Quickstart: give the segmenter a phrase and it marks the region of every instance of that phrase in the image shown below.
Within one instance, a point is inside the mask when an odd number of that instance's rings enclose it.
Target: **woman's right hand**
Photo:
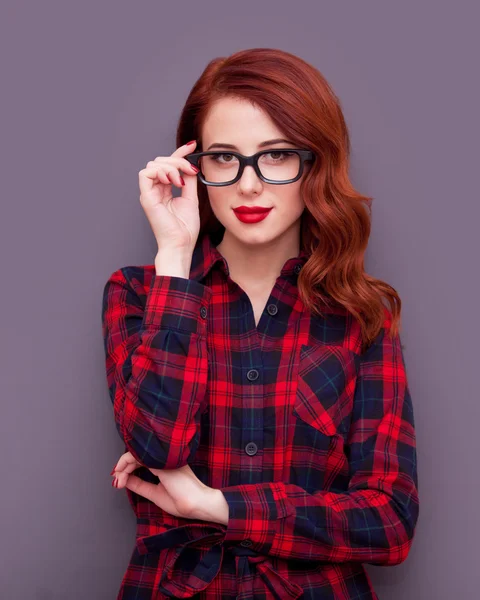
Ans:
[[[195,142],[178,147],[170,156],[160,156],[148,162],[145,168],[139,171],[140,201],[157,241],[159,250],[166,249],[186,249],[193,250],[199,234],[200,220],[198,203],[196,170],[184,157],[196,149],[196,140]],[[182,188],[181,195],[174,198],[172,194],[172,184]],[[183,186],[180,169],[184,175]]]

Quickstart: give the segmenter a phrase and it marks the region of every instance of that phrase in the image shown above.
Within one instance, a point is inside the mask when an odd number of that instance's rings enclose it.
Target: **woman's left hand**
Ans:
[[[194,519],[205,517],[205,507],[216,490],[205,485],[196,477],[189,465],[184,466],[177,469],[148,469],[161,480],[159,484],[147,482],[132,474],[134,470],[142,466],[129,451],[121,456],[111,474],[115,476],[117,481],[117,489],[125,487],[138,494],[150,500],[168,513],[178,517]]]

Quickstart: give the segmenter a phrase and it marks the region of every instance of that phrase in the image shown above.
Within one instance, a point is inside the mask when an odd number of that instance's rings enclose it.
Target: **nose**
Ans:
[[[263,182],[257,175],[253,166],[247,165],[245,167],[241,177],[237,183],[238,188],[240,192],[246,195],[256,192],[258,193],[261,191]]]

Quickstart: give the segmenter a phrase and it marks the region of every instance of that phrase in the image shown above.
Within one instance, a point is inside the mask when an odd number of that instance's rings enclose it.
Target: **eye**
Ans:
[[[295,153],[286,151],[279,151],[273,150],[261,155],[261,160],[266,160],[272,162],[281,162],[295,155]]]
[[[223,154],[213,155],[211,156],[212,160],[216,161],[214,162],[224,163],[233,162],[231,161],[236,160],[236,158],[233,154],[225,153],[221,153]],[[221,160],[219,159],[223,157],[230,157],[226,160]]]

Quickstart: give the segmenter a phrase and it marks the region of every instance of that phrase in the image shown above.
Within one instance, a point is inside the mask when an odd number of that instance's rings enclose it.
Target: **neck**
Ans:
[[[265,285],[274,282],[280,274],[281,270],[288,259],[297,256],[300,251],[300,229],[298,225],[285,232],[281,237],[265,243],[255,244],[246,244],[226,230],[222,240],[218,245],[217,249],[227,261],[231,277],[234,281],[242,282],[242,287],[246,288]]]

